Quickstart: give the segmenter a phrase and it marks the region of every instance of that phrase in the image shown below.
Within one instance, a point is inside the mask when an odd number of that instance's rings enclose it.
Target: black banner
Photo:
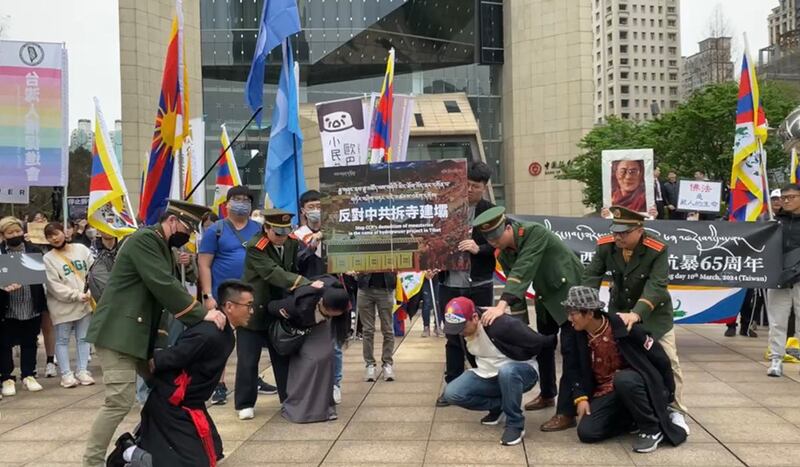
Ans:
[[[670,270],[669,277],[671,285],[685,285],[752,288],[775,288],[782,269],[782,233],[779,225],[775,222],[759,223],[743,223],[659,220],[646,222],[645,227],[647,231],[660,237],[668,246]],[[584,264],[588,264],[594,255],[597,239],[609,233],[610,220],[599,218],[575,218],[540,216],[525,216],[511,215],[515,220],[537,222],[544,225],[562,239],[580,258]]]

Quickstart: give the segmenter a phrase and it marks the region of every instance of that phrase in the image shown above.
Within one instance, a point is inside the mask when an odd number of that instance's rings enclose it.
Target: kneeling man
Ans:
[[[490,412],[480,422],[485,425],[497,425],[505,414],[506,425],[500,444],[511,446],[520,443],[525,435],[523,411],[521,405],[523,393],[531,390],[538,380],[536,356],[545,349],[552,349],[556,344],[556,336],[544,336],[534,331],[519,319],[506,314],[500,315],[488,326],[482,326],[479,312],[472,301],[462,296],[448,302],[445,312],[445,333],[450,335],[461,334],[465,339],[468,352],[476,357],[477,367],[463,373],[447,385],[443,397],[451,404],[470,409]]]
[[[153,389],[141,413],[142,419],[138,446],[152,455],[153,466],[214,466],[223,456],[222,441],[206,409],[206,402],[216,388],[235,343],[233,328],[246,325],[253,311],[254,290],[251,285],[235,280],[222,282],[218,289],[219,305],[226,315],[228,323],[222,332],[211,322],[204,321],[186,329],[173,347],[155,352],[149,364],[153,375]]]
[[[580,421],[577,430],[579,439],[586,443],[598,442],[638,428],[638,434],[633,444],[633,452],[652,453],[664,439],[676,446],[686,441],[688,427],[682,427],[671,422],[668,406],[674,399],[675,383],[670,360],[659,343],[638,324],[634,324],[629,332],[622,319],[615,314],[609,315],[603,311],[605,304],[600,301],[597,290],[589,287],[577,286],[570,289],[564,305],[575,331],[577,366],[570,369],[574,401]]]

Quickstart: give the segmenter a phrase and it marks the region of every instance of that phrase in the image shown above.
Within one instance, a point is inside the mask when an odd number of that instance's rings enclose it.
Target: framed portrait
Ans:
[[[655,207],[655,200],[653,166],[653,149],[625,149],[623,150],[607,150],[602,152],[603,205],[606,209],[615,205],[622,206],[645,215],[650,207]]]

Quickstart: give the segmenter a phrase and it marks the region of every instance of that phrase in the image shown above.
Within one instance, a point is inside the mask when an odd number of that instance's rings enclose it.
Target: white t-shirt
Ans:
[[[508,363],[515,361],[505,355],[491,342],[482,325],[478,325],[477,332],[471,337],[465,339],[467,349],[472,355],[476,357],[477,368],[470,369],[478,376],[487,379],[497,376],[500,367]],[[536,370],[538,369],[538,365],[535,359],[526,362]]]

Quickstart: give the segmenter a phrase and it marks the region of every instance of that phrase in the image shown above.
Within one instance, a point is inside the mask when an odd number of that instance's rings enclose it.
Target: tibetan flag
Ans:
[[[95,97],[96,115],[94,133],[94,141],[92,147],[92,170],[91,174],[88,213],[88,223],[99,231],[120,238],[135,231],[137,226],[131,215],[128,194],[114,151],[114,147],[109,138],[104,118],[98,101]]]
[[[769,192],[766,175],[766,154],[763,145],[767,138],[767,122],[764,110],[760,105],[759,90],[755,70],[746,48],[742,64],[737,105],[733,163],[732,167],[729,221],[755,221],[763,214],[768,212],[769,206],[768,196]]]
[[[794,147],[791,150],[791,163],[790,182],[794,184],[799,182],[797,181],[800,180],[800,159],[797,151]]]
[[[234,155],[230,145],[229,139],[225,125],[223,123],[220,139],[223,151],[227,148],[227,150],[219,162],[216,182],[215,193],[212,209],[221,217],[227,217],[226,199],[228,190],[234,186],[238,186],[242,184]]]
[[[369,158],[369,163],[391,162],[391,142],[392,112],[394,100],[393,89],[395,54],[394,48],[390,48],[386,71],[380,95],[373,113],[369,146],[370,151]]]
[[[189,134],[188,119],[188,95],[186,85],[183,40],[183,20],[181,0],[176,1],[176,14],[173,19],[171,32],[167,50],[155,126],[147,169],[147,175],[144,183],[138,217],[148,224],[155,224],[166,206],[166,202],[170,192],[176,157],[178,156],[185,137]]]

